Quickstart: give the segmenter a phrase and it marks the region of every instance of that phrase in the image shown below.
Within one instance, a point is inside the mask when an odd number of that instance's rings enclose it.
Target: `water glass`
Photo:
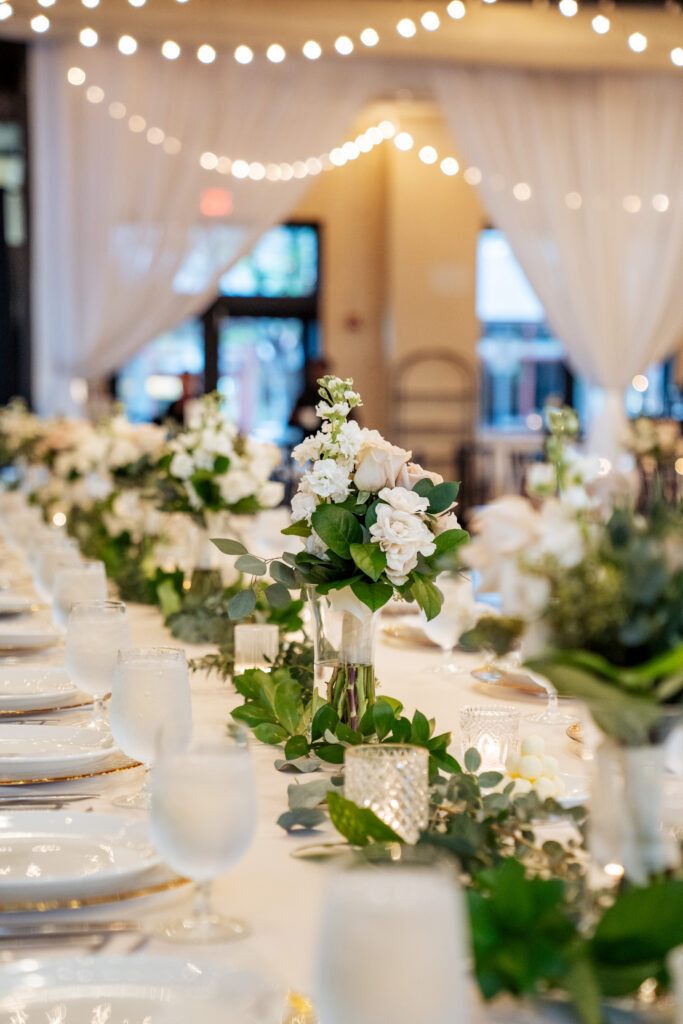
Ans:
[[[429,817],[429,753],[426,748],[397,744],[348,746],[345,753],[344,796],[361,807],[368,808],[406,842],[414,844],[427,826]]]
[[[58,567],[63,564],[74,563],[82,560],[77,541],[64,535],[51,537],[39,544],[34,577],[35,586],[42,599],[47,602],[51,601],[55,575]]]
[[[362,862],[336,873],[328,884],[322,913],[314,987],[314,999],[323,1024],[375,1024],[386,1021],[395,1024],[414,1024],[419,1021],[442,1024],[468,1020],[467,1004],[466,937],[462,900],[453,868],[431,852],[405,846],[397,859],[378,863]]]
[[[277,625],[261,624],[239,624],[234,627],[234,641],[235,657],[234,674],[237,675],[250,669],[257,668],[269,671],[279,652],[279,629]]]
[[[71,677],[81,690],[93,695],[93,713],[90,728],[104,729],[107,725],[104,710],[104,699],[111,691],[119,650],[130,647],[130,631],[125,604],[119,601],[95,601],[77,603],[72,608],[67,621],[66,634],[66,664]]]
[[[442,662],[433,671],[439,675],[455,675],[459,670],[453,659],[453,652],[457,645],[461,635],[475,624],[477,612],[472,593],[471,581],[460,578],[453,578],[444,574],[438,578],[437,584],[443,595],[443,602],[439,614],[430,620],[421,611],[421,628],[428,639],[441,648],[443,655]]]
[[[116,744],[128,755],[144,764],[148,772],[154,762],[161,742],[167,751],[181,752],[188,747],[192,734],[192,714],[189,672],[184,650],[178,648],[145,647],[119,650],[113,681],[110,711],[110,728]],[[116,805],[146,809],[150,804],[147,778],[142,792],[116,800]]]
[[[477,706],[467,705],[460,709],[460,725],[463,755],[469,748],[474,748],[480,753],[482,770],[500,770],[504,768],[508,755],[516,751],[519,743],[519,730],[520,712],[515,706],[507,704]]]
[[[53,600],[52,606],[54,622],[60,629],[64,629],[70,612],[74,604],[86,601],[105,601],[107,596],[106,576],[104,563],[100,561],[71,561],[71,556],[67,556],[67,562],[58,562],[54,577]]]
[[[216,742],[192,745],[188,750],[173,753],[164,743],[152,776],[152,796],[150,822],[151,839],[164,860],[177,872],[197,882],[197,895],[193,914],[188,918],[168,923],[161,930],[162,937],[172,941],[203,943],[236,939],[247,934],[247,927],[243,922],[221,916],[211,908],[211,886],[213,879],[229,869],[244,856],[254,837],[257,820],[257,799],[254,771],[244,732],[236,729]]]

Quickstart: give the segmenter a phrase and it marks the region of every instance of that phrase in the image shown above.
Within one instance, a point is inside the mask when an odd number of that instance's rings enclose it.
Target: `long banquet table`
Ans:
[[[250,933],[246,939],[222,946],[188,947],[193,956],[228,958],[233,964],[262,972],[282,988],[310,993],[323,887],[332,864],[295,857],[301,846],[340,839],[329,824],[313,832],[286,834],[275,822],[287,806],[287,786],[315,777],[275,771],[274,760],[282,755],[280,749],[252,742],[251,749],[256,768],[259,806],[257,835],[244,860],[214,884],[217,909],[248,921]],[[400,699],[410,715],[418,707],[436,720],[437,732],[453,730],[452,754],[459,757],[458,712],[461,705],[494,703],[499,701],[469,674],[482,661],[478,655],[456,654],[459,672],[446,679],[433,673],[442,656],[441,651],[387,640],[380,624],[376,660],[380,692]],[[0,797],[45,793],[92,793],[90,800],[72,805],[75,814],[94,810],[115,812],[111,800],[142,785],[142,768],[109,775],[30,787],[0,787]],[[230,711],[241,701],[231,685],[199,671],[191,676],[195,736],[208,738],[224,730]],[[59,913],[105,919],[131,917],[148,926],[190,904],[193,889],[189,885],[172,892],[142,899]],[[525,713],[543,707],[536,699],[520,697],[513,701],[522,710],[521,737],[534,733],[544,735],[547,750],[559,757],[561,771],[575,775],[586,771],[579,745],[568,738],[563,727],[540,726],[525,720]],[[168,632],[157,609],[128,605],[134,645],[179,645]],[[87,719],[88,708],[51,714],[50,723],[73,724]],[[153,937],[138,955],[176,951],[183,947],[171,946]],[[210,651],[212,647],[186,646],[190,659]],[[63,663],[63,651],[49,656],[55,664]],[[24,593],[30,592],[26,569],[22,571]],[[15,577],[20,565],[12,554]],[[36,724],[35,716],[23,720]]]

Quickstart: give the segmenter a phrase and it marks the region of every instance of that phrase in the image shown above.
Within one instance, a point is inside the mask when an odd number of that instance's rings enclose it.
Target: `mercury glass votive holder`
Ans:
[[[345,751],[344,796],[361,807],[369,809],[407,843],[414,844],[427,826],[429,818],[429,753],[426,748],[396,744],[375,744],[350,747]]]
[[[258,668],[269,671],[279,652],[279,629],[277,625],[263,624],[237,624],[234,629],[234,643],[235,657],[234,674],[237,675],[250,669]]]
[[[500,770],[504,768],[508,755],[518,750],[520,713],[515,706],[506,704],[496,705],[466,705],[460,709],[460,725],[463,756],[469,748],[475,748],[481,755],[481,770]]]

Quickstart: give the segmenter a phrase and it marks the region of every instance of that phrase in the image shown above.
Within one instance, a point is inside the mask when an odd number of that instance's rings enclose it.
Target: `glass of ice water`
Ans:
[[[58,563],[55,573],[53,592],[53,619],[56,626],[63,630],[72,608],[75,604],[87,601],[105,601],[107,596],[106,576],[104,563],[100,561],[72,560],[68,555],[68,561]]]
[[[131,647],[130,631],[125,604],[119,601],[93,601],[77,603],[73,606],[67,620],[66,635],[66,664],[71,677],[80,689],[93,695],[93,713],[90,727],[102,730],[107,728],[104,706],[105,697],[111,693],[119,650]]]
[[[165,745],[152,774],[151,838],[159,853],[174,870],[198,883],[193,915],[167,924],[161,930],[161,935],[171,941],[205,943],[237,939],[247,934],[247,927],[243,922],[220,915],[211,907],[211,881],[232,867],[244,856],[253,839],[257,821],[257,798],[253,765],[243,730],[236,729],[216,742],[193,745],[185,752],[169,752]]]
[[[329,880],[322,910],[313,999],[324,1024],[375,1024],[379,1021],[390,1021],[394,1024],[414,1024],[418,1021],[440,1024],[467,1020],[467,945],[462,900],[454,868],[439,855],[423,848],[395,847],[384,853],[384,861],[361,860],[336,873]]]
[[[453,660],[453,652],[463,632],[474,624],[473,611],[474,603],[472,597],[471,583],[467,580],[450,577],[445,574],[438,578],[437,584],[443,595],[443,602],[439,615],[428,621],[426,615],[421,613],[421,626],[424,633],[433,643],[440,647],[443,653],[443,660],[434,670],[435,674],[448,676],[460,671]]]
[[[120,649],[114,674],[110,710],[110,728],[116,744],[128,755],[144,764],[148,772],[154,763],[161,743],[166,751],[178,753],[188,748],[192,735],[192,709],[188,666],[184,651],[178,648],[156,647]],[[115,801],[116,805],[145,809],[151,805],[147,779],[142,791]]]

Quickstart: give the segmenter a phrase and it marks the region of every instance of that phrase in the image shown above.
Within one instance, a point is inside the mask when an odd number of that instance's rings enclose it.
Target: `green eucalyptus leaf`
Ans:
[[[464,759],[465,766],[468,772],[473,773],[477,772],[481,764],[481,756],[475,748],[470,748],[465,752]]]
[[[235,563],[235,568],[244,573],[252,575],[265,575],[267,568],[266,563],[261,559],[249,554],[239,556]]]
[[[294,588],[297,586],[295,574],[291,566],[279,561],[275,561],[270,564],[270,574],[272,579],[288,588]]]
[[[482,772],[478,777],[479,786],[484,789],[493,788],[499,784],[503,780],[503,776],[500,772],[492,771]]]
[[[228,604],[228,615],[231,620],[239,620],[251,614],[256,606],[256,596],[253,590],[250,588],[239,592],[231,598]]]
[[[270,606],[276,609],[283,609],[288,607],[292,600],[291,595],[287,587],[280,583],[274,583],[266,588],[265,593],[266,598]]]
[[[328,791],[332,789],[334,784],[331,778],[327,777],[308,782],[290,784],[287,791],[288,795],[289,809],[293,810],[302,807],[313,808],[325,802]]]
[[[280,816],[277,821],[278,825],[287,831],[290,832],[296,829],[307,830],[313,829],[325,822],[328,818],[322,809],[314,808],[301,807],[294,810],[287,811]]]
[[[243,555],[248,553],[246,547],[240,542],[229,538],[223,539],[211,538],[211,543],[215,545],[222,553],[230,555]]]

